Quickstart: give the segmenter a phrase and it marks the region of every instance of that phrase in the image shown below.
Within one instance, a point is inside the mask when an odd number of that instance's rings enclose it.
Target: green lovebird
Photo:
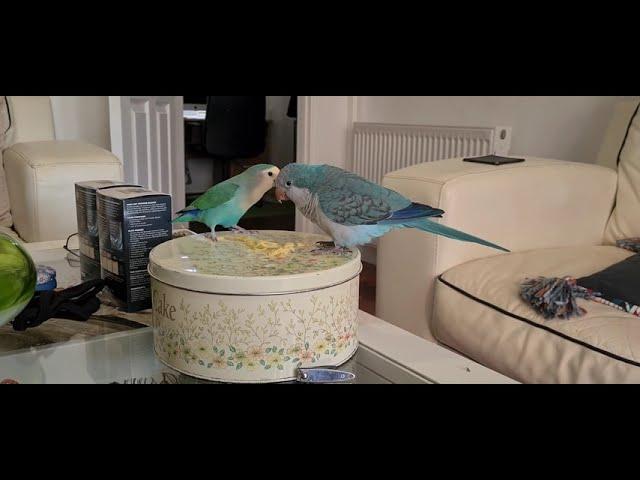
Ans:
[[[187,207],[178,213],[179,217],[175,219],[172,223],[194,222],[200,222],[211,228],[213,240],[215,238],[215,228],[219,225],[237,231],[245,231],[236,225],[249,209],[262,198],[267,191],[274,187],[276,179],[280,171],[275,165],[259,164],[249,168],[244,172],[232,178],[214,186]]]

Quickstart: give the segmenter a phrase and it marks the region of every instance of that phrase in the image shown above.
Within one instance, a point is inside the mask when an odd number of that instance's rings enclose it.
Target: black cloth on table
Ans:
[[[24,310],[13,320],[12,324],[14,331],[24,331],[38,326],[52,318],[61,318],[79,321],[86,321],[99,309],[101,304],[97,296],[105,285],[104,280],[100,279],[83,283],[83,284],[60,291],[47,291],[37,292]]]

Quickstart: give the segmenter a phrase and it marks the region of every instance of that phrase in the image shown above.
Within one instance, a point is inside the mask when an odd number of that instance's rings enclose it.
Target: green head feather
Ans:
[[[274,165],[268,164],[259,164],[251,166],[243,173],[251,173],[251,174],[260,172],[271,169],[275,166]]]

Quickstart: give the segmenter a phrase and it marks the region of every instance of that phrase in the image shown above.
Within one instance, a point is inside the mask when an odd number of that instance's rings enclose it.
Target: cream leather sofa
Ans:
[[[485,247],[411,231],[394,232],[381,239],[378,249],[377,315],[403,328],[444,345],[521,382],[542,383],[640,382],[640,318],[594,302],[580,301],[589,314],[569,320],[544,320],[519,298],[519,283],[528,276],[582,276],[596,272],[633,254],[614,246],[616,239],[640,237],[640,119],[637,102],[624,102],[618,106],[604,143],[598,165],[528,157],[524,163],[496,167],[469,163],[456,159],[419,165],[386,175],[385,185],[414,199],[445,210],[444,223],[502,245],[513,252],[505,254]]]
[[[123,173],[120,160],[111,153],[101,148],[84,142],[55,140],[54,122],[50,98],[45,96],[8,97],[11,130],[8,136],[9,146],[3,150],[0,177],[0,231],[15,235],[27,242],[62,240],[77,231],[74,184],[79,181],[94,180],[121,180]]]

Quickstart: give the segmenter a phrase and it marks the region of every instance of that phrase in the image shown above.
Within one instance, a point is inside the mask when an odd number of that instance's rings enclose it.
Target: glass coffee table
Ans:
[[[136,384],[151,383],[211,383],[186,376],[162,364],[156,357],[153,350],[153,332],[150,326],[151,313],[141,313],[129,316],[106,307],[88,322],[74,322],[55,319],[27,332],[0,331],[0,382],[32,384],[99,384],[122,383]],[[387,384],[404,383],[419,384],[442,383],[518,383],[449,350],[405,331],[387,322],[361,311],[359,315],[359,349],[353,358],[337,369],[355,374],[355,379],[346,383],[373,384]],[[37,263],[53,266],[58,271],[59,286],[65,287],[79,282],[79,269],[58,241],[44,244],[32,244],[27,247]]]

